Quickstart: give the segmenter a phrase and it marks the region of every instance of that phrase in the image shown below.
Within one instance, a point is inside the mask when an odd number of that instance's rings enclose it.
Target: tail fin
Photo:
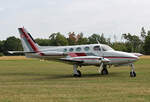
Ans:
[[[38,46],[30,34],[30,32],[29,34],[25,28],[18,28],[20,34],[22,46],[23,46],[24,51],[29,52],[39,52]]]

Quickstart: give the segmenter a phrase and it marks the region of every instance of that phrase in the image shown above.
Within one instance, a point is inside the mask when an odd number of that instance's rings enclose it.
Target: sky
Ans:
[[[85,37],[86,36],[90,36],[94,33],[102,34],[103,32],[105,36],[113,39],[115,34],[118,40],[119,39],[120,39],[122,33],[140,34],[141,28],[145,27],[146,30],[150,30],[150,0],[0,0],[0,40],[3,40],[11,36],[19,37],[18,33],[17,28],[21,27],[25,27],[31,34],[34,38],[48,38],[50,34],[54,33],[55,32],[60,32],[66,36],[68,32],[74,32],[78,33],[83,32]]]

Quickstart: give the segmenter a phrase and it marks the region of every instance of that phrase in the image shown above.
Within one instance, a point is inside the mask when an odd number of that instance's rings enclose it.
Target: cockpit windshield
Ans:
[[[104,51],[115,50],[113,49],[107,45],[103,45],[101,46],[103,50]]]

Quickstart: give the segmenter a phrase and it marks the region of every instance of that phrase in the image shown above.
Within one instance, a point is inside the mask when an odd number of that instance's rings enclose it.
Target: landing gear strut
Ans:
[[[130,65],[132,69],[131,68],[130,77],[136,77],[135,68],[133,64]]]
[[[104,68],[101,70],[101,75],[108,75],[107,65],[103,65],[102,67]]]
[[[73,67],[73,73],[74,71],[73,76],[76,77],[81,77],[81,73],[80,70],[77,70],[78,66],[78,65],[75,64]]]

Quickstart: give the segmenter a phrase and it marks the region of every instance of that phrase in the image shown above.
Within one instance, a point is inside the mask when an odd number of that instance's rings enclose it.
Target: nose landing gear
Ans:
[[[133,64],[130,65],[131,67],[130,77],[136,77],[135,68]]]

